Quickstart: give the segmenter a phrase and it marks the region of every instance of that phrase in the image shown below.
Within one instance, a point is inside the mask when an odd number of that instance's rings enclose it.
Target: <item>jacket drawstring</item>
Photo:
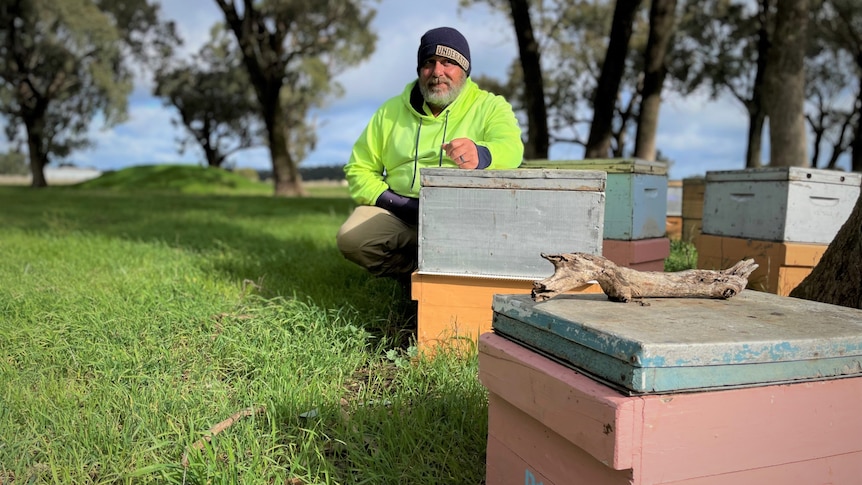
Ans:
[[[441,143],[439,156],[438,167],[442,167],[443,148],[443,144],[445,144],[447,127],[448,123],[449,110],[447,109],[445,112],[444,124],[442,141]],[[420,127],[421,125],[421,118],[420,120]]]
[[[414,168],[413,177],[411,183],[411,187],[415,185],[418,172],[418,153],[422,123],[422,119],[420,116],[414,147]],[[445,110],[443,133],[439,154],[438,166],[442,168],[443,144],[445,143],[448,124],[449,110]]]
[[[422,119],[420,116],[416,137],[414,149],[414,170],[413,177],[411,183],[411,187],[415,186],[416,180],[416,176],[418,172],[418,152],[422,123]]]

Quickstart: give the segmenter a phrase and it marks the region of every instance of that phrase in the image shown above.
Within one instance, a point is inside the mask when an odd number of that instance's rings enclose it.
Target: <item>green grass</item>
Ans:
[[[676,272],[696,268],[697,260],[697,250],[693,243],[686,241],[672,239],[670,242],[670,253],[668,257],[665,261],[665,272]]]
[[[353,207],[342,186],[312,187],[313,199],[273,199],[271,185],[239,180],[228,172],[192,167],[148,167],[123,170],[78,186],[46,188],[0,187],[0,441],[0,484],[49,483],[137,484],[142,483],[247,484],[483,484],[487,422],[486,393],[478,381],[476,350],[441,351],[434,360],[415,355],[410,324],[395,282],[374,278],[342,258],[333,244],[336,231]],[[245,408],[255,410],[203,444],[210,428]]]
[[[353,207],[345,196],[285,200],[272,197],[269,185],[263,195],[225,195],[225,180],[213,178],[216,196],[196,187],[199,174],[193,166],[190,171],[159,170],[172,180],[161,182],[153,174],[116,172],[113,185],[99,179],[86,185],[35,190],[24,187],[0,187],[0,351],[0,483],[482,483],[487,416],[486,395],[477,379],[476,354],[443,353],[433,360],[416,357],[396,283],[371,277],[342,258],[333,244],[336,231]],[[217,434],[207,446],[195,447],[211,427],[246,408],[262,409]]]

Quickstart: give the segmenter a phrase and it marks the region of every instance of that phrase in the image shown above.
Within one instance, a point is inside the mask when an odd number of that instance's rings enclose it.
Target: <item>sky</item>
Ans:
[[[372,27],[378,34],[376,50],[368,60],[336,76],[346,91],[342,97],[332,100],[315,114],[319,125],[317,148],[302,162],[303,166],[342,165],[347,161],[353,144],[378,106],[390,97],[398,94],[416,75],[415,57],[421,35],[427,30],[444,25],[454,27],[464,34],[470,44],[473,76],[482,75],[503,79],[510,64],[517,56],[517,46],[512,26],[504,15],[481,5],[459,10],[458,0],[441,0],[431,3],[419,3],[400,0],[383,0],[376,4],[377,14]],[[673,162],[669,169],[669,180],[704,175],[707,170],[743,170],[747,124],[747,117],[740,103],[730,100],[709,101],[705,96],[682,98],[667,96],[661,107],[657,145],[660,151]],[[201,164],[205,158],[195,145],[181,155],[176,141],[182,129],[170,123],[177,113],[152,96],[152,79],[142,76],[129,100],[128,121],[107,130],[94,121],[91,131],[94,148],[73,154],[68,161],[78,166],[106,170],[115,170],[130,166],[169,163]],[[161,3],[164,16],[176,22],[179,33],[184,40],[183,51],[192,53],[206,41],[211,26],[224,18],[213,0],[169,0]],[[238,168],[270,169],[268,150],[261,148],[239,152],[231,158]],[[575,160],[583,158],[583,147],[558,143],[551,147],[550,158],[556,160]]]

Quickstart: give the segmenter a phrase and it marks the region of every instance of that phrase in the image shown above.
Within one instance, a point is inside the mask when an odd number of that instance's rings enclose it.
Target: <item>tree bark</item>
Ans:
[[[636,136],[635,151],[635,157],[654,162],[656,158],[656,139],[658,128],[662,89],[667,72],[665,60],[669,45],[673,36],[676,16],[676,0],[652,0],[650,12],[650,30],[646,49],[642,97]]]
[[[809,10],[808,0],[784,0],[778,4],[773,42],[770,47],[766,76],[767,114],[769,118],[770,134],[770,166],[807,166],[809,162],[807,154],[806,127],[804,115],[805,87],[804,61],[807,41],[807,29]]]
[[[529,2],[525,0],[509,0],[513,23],[519,47],[519,56],[524,78],[524,104],[526,109],[528,125],[527,141],[525,145],[524,158],[529,159],[547,159],[549,150],[549,134],[546,105],[544,95],[544,83],[541,67],[539,47],[534,35],[529,12]]]
[[[597,281],[610,301],[626,302],[636,299],[654,297],[684,297],[728,299],[741,292],[746,286],[750,275],[758,266],[753,259],[743,260],[728,269],[719,271],[709,270],[689,270],[671,273],[657,272],[643,272],[619,266],[603,257],[585,253],[572,253],[555,255],[541,255],[555,266],[554,276],[533,283],[532,298],[536,301],[545,301],[566,291],[586,285],[591,281]]]
[[[760,0],[759,5],[759,11],[758,15],[759,25],[757,43],[757,67],[751,99],[745,104],[749,115],[749,126],[746,151],[746,168],[760,168],[762,164],[761,156],[764,126],[766,116],[764,112],[764,79],[769,51],[770,41],[767,27],[771,0]]]
[[[27,133],[28,148],[30,164],[31,180],[31,187],[36,188],[43,188],[48,186],[44,173],[44,168],[48,163],[48,156],[44,149],[45,143],[45,127],[44,111],[40,114],[30,113],[24,116],[25,126]]]
[[[853,141],[851,145],[851,171],[856,172],[862,172],[862,117],[857,117]],[[858,111],[862,105],[861,98],[862,100],[862,77],[860,77],[858,83],[859,97],[856,105]],[[862,66],[862,54],[860,54],[857,64]]]
[[[603,63],[593,103],[593,118],[584,158],[605,158],[609,156],[613,117],[616,102],[625,68],[628,46],[632,33],[634,19],[641,0],[617,0],[614,13],[607,51]]]
[[[790,293],[791,297],[799,298],[854,308],[862,309],[862,195],[860,195],[852,212],[809,275]]]

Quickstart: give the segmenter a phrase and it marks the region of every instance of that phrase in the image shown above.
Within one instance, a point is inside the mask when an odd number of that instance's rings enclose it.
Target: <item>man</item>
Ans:
[[[466,169],[511,169],[520,166],[524,150],[519,126],[511,106],[504,98],[480,89],[469,77],[471,70],[469,46],[465,38],[454,28],[442,27],[427,31],[421,38],[417,56],[418,79],[407,84],[401,95],[391,98],[380,107],[354,145],[350,159],[344,169],[351,197],[360,205],[342,226],[337,235],[337,245],[345,257],[376,275],[396,278],[404,285],[418,264],[418,247],[419,169],[430,167],[444,167]]]

